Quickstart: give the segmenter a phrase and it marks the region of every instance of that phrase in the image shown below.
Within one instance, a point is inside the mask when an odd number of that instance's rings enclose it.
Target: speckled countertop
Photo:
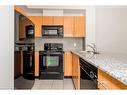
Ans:
[[[118,80],[124,84],[127,85],[127,54],[114,54],[106,53],[102,54],[104,53],[99,54],[85,53],[78,51],[72,51],[72,53],[73,53],[81,57],[81,58],[85,60],[96,67],[100,69],[111,76]]]

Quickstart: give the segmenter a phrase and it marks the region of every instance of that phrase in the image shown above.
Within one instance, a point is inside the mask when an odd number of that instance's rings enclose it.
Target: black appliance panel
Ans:
[[[84,60],[80,58],[80,75],[81,73],[80,78],[80,89],[97,89],[97,68],[92,65]]]
[[[23,77],[27,79],[34,80],[35,76],[34,78],[34,51],[23,51]]]
[[[63,37],[63,26],[48,26],[42,25],[42,36],[45,37]]]
[[[39,69],[40,73],[40,77],[44,79],[50,78],[53,79],[54,78],[59,79],[63,79],[63,53],[61,52],[50,52],[46,53],[46,51],[40,51],[39,54],[39,61],[40,67],[39,65],[40,69],[39,67],[40,71]],[[49,72],[52,76],[53,77],[49,77]]]
[[[34,26],[33,25],[29,25],[25,27],[26,31],[26,37],[29,38],[34,38]]]
[[[40,51],[40,57],[39,55],[40,61],[40,70],[42,71],[46,71],[44,70],[48,71],[53,71],[64,72],[62,71],[63,63],[63,54],[61,53],[56,53],[58,54],[53,53],[47,54],[42,54]],[[52,69],[53,70],[51,70],[51,69]]]
[[[40,51],[39,54],[39,59],[40,69],[39,67],[40,71],[40,78],[43,79],[63,79],[63,44],[59,43],[45,43],[44,46],[44,51]]]
[[[44,46],[44,50],[47,51],[51,51],[49,52],[54,51],[63,51],[63,44],[59,43],[45,43]]]

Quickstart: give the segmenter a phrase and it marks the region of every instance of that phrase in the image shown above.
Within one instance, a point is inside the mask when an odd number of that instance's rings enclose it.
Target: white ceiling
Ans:
[[[85,15],[86,13],[85,9],[87,8],[84,6],[73,6],[75,5],[69,6],[48,6],[34,5],[30,5],[24,6],[26,5],[20,5],[19,7],[23,10],[24,10],[27,15],[33,15],[31,16],[36,15],[38,16],[43,15],[50,15],[50,16],[55,14],[58,15]]]
[[[75,5],[65,6],[63,5],[59,6],[61,5],[57,6],[59,5],[54,6],[56,5],[52,6],[54,5],[48,6],[49,5],[45,6],[47,5],[40,6],[42,5],[28,5],[27,8],[36,9],[85,9],[87,7],[83,6]]]

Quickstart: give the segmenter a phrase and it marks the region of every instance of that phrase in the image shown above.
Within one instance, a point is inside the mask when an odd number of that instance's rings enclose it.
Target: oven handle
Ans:
[[[45,54],[47,53],[43,54],[45,53],[41,54],[41,53],[38,55],[47,56],[51,56],[49,55],[53,56],[57,56],[62,55],[64,54]]]

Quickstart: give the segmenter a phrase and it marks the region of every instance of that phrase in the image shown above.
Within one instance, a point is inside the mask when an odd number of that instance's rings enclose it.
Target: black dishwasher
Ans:
[[[23,77],[27,79],[34,80],[34,51],[23,51]]]
[[[80,59],[80,89],[90,89],[88,90],[93,89],[97,89],[97,83],[98,85],[97,80],[97,68],[84,60],[81,58]]]

